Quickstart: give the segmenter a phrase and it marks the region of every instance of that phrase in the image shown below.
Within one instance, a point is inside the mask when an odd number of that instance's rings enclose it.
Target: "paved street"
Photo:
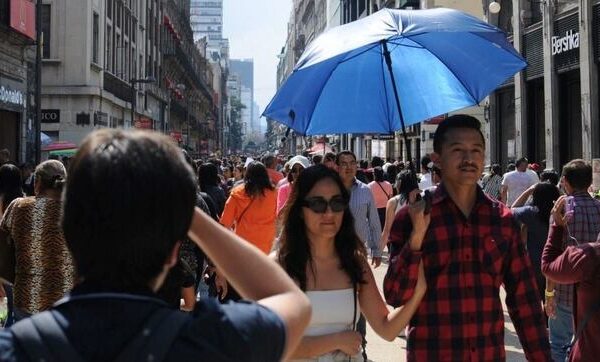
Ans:
[[[388,342],[381,338],[368,326],[367,329],[367,342],[368,340],[367,352],[369,359],[375,362],[397,362],[406,360],[405,339],[398,338],[393,342]],[[505,310],[505,341],[507,361],[517,362],[526,360],[515,330],[507,313]],[[375,276],[380,292],[384,276],[387,270],[387,260],[384,258],[384,264],[380,267],[374,270]],[[504,290],[501,291],[502,298],[504,301]]]

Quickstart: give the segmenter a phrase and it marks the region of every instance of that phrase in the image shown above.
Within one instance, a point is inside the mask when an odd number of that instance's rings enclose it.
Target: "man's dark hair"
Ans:
[[[441,152],[442,145],[446,140],[446,134],[449,130],[453,129],[462,128],[466,128],[475,130],[481,135],[482,141],[485,147],[485,140],[482,132],[481,131],[481,125],[479,121],[474,117],[469,115],[463,114],[457,114],[449,117],[445,119],[439,124],[437,129],[435,133],[433,142],[434,150],[437,154]]]
[[[327,152],[324,157],[324,158],[323,162],[332,161],[336,162],[336,154],[332,152]]]
[[[352,151],[348,150],[342,150],[344,151],[340,151],[336,156],[336,157],[335,161],[337,165],[339,165],[340,159],[343,155],[352,156],[356,162],[357,159],[356,156]]]
[[[322,163],[323,159],[323,156],[318,154],[312,156],[312,162],[314,165]]]
[[[189,228],[195,203],[196,189],[194,177],[181,152],[168,137],[155,133],[138,131],[134,132],[110,129],[103,129],[92,133],[84,140],[72,162],[66,185],[62,224],[66,241],[74,259],[79,276],[99,286],[113,290],[130,290],[145,287],[159,274],[178,240],[183,240]]]
[[[500,165],[498,164],[493,164],[491,167],[492,172],[493,174],[502,176],[502,169]]]
[[[527,163],[528,165],[529,161],[526,157],[522,157],[520,158],[516,161],[515,167],[516,165],[516,168],[519,168],[523,163]]]
[[[382,168],[383,167],[378,166],[373,168],[373,175],[374,181],[378,182],[382,182],[386,181],[384,176],[384,172]]]
[[[592,166],[588,163],[582,159],[575,159],[570,161],[563,166],[562,175],[575,190],[580,191],[587,191],[592,182],[593,175]]]
[[[428,169],[431,162],[431,158],[427,155],[426,155],[422,157],[420,161],[422,170],[423,169]]]

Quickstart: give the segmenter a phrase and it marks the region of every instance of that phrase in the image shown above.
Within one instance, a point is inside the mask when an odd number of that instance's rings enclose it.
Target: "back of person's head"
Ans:
[[[323,165],[315,165],[305,169],[296,180],[289,198],[283,211],[283,230],[281,235],[278,259],[280,264],[292,278],[298,282],[301,289],[306,291],[306,267],[311,259],[311,251],[303,215],[303,209],[307,195],[320,180],[331,179],[338,187],[342,198],[349,203],[350,195],[337,172]],[[366,255],[365,246],[356,233],[353,218],[350,210],[347,206],[343,213],[342,224],[335,238],[335,248],[340,260],[342,269],[348,274],[353,282],[358,283],[363,281],[362,265],[361,261]]]
[[[397,177],[395,186],[398,192],[398,194],[402,195],[405,199],[408,199],[408,194],[413,190],[419,187],[418,182],[413,172],[407,169],[400,172]]]
[[[374,179],[374,181],[379,182],[384,182],[385,180],[385,175],[383,170],[382,167],[378,166],[373,169]]]
[[[181,149],[181,151],[187,164],[191,167],[194,174],[195,176],[197,173],[198,169],[197,165],[186,150],[185,149]]]
[[[557,172],[553,170],[544,170],[540,175],[540,182],[548,182],[554,185],[558,185],[560,178]]]
[[[515,166],[517,170],[522,171],[522,172],[526,170],[527,166],[529,163],[528,159],[526,157],[522,157],[517,160]]]
[[[74,259],[79,276],[86,280],[113,290],[129,290],[146,286],[159,275],[172,252],[176,242],[185,238],[190,225],[196,198],[196,187],[194,177],[181,152],[166,135],[150,132],[103,129],[92,133],[84,140],[71,164],[70,173],[66,186],[62,221],[65,238]]]
[[[12,164],[6,164],[0,166],[0,210],[5,210],[8,206],[14,199],[23,196],[22,186],[21,173],[20,169],[16,166]]]
[[[420,161],[421,165],[421,168],[424,170],[429,170],[429,164],[432,162],[430,157],[427,155],[425,156],[423,156]]]
[[[359,163],[359,167],[362,169],[367,169],[369,165],[367,160],[361,160]]]
[[[517,166],[513,163],[509,163],[507,166],[507,167],[506,171],[509,172],[515,171],[516,167]]]
[[[39,183],[40,187],[40,191],[47,190],[62,190],[67,178],[67,174],[65,166],[60,161],[56,160],[48,160],[41,163],[36,167],[35,172],[35,177],[36,183]]]
[[[391,183],[394,183],[397,175],[398,173],[398,167],[395,165],[394,164],[390,164],[387,168],[386,172],[386,180]]]
[[[494,175],[502,175],[502,169],[500,165],[498,164],[494,164],[491,166],[491,170]]]
[[[575,159],[570,161],[563,166],[562,175],[574,190],[579,191],[587,191],[592,182],[593,174],[592,170],[592,166],[587,162],[582,159]]]
[[[8,149],[4,148],[5,149],[0,149],[0,164],[3,163],[8,162],[10,159],[10,152]]]
[[[336,158],[336,154],[332,152],[327,152],[324,156],[323,162],[335,162]]]
[[[552,207],[553,207],[555,201],[559,198],[560,194],[559,189],[554,185],[550,183],[545,182],[537,183],[534,189],[532,195],[532,205],[536,206],[539,211],[538,216],[544,224],[548,224]]]
[[[373,168],[377,167],[381,167],[383,166],[385,162],[384,161],[381,157],[377,156],[373,156],[371,161],[371,165]]]
[[[262,158],[262,162],[266,168],[273,168],[275,165],[276,158],[272,155],[267,155]]]
[[[200,186],[201,190],[205,191],[209,187],[218,186],[220,181],[218,172],[218,168],[215,164],[211,162],[207,162],[200,165],[198,169],[198,182]]]
[[[323,159],[323,156],[319,154],[317,154],[312,156],[312,162],[314,165],[322,163]]]
[[[464,114],[456,114],[444,119],[438,126],[434,135],[433,146],[436,153],[441,153],[443,143],[446,142],[446,135],[450,130],[463,128],[476,130],[480,134],[482,141],[485,147],[485,140],[482,132],[481,131],[481,124],[478,119],[472,116]]]
[[[265,166],[261,162],[253,161],[247,166],[244,178],[245,186],[245,191],[248,196],[253,198],[254,197],[263,196],[266,190],[273,190],[274,188],[269,177]]]

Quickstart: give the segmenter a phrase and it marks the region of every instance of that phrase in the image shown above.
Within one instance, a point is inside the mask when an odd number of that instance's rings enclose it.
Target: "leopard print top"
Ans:
[[[0,230],[8,233],[10,239],[15,245],[16,262],[15,269],[14,302],[16,308],[26,313],[33,314],[48,309],[58,300],[73,287],[75,272],[71,254],[68,250],[60,224],[61,206],[61,201],[42,197],[16,198],[8,207],[0,224]]]

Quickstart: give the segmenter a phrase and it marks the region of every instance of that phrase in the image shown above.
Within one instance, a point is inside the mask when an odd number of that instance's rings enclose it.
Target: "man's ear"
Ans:
[[[173,266],[177,264],[179,256],[179,252],[181,244],[181,241],[177,241],[173,247],[173,248],[166,261],[165,264],[169,269],[173,267]]]

